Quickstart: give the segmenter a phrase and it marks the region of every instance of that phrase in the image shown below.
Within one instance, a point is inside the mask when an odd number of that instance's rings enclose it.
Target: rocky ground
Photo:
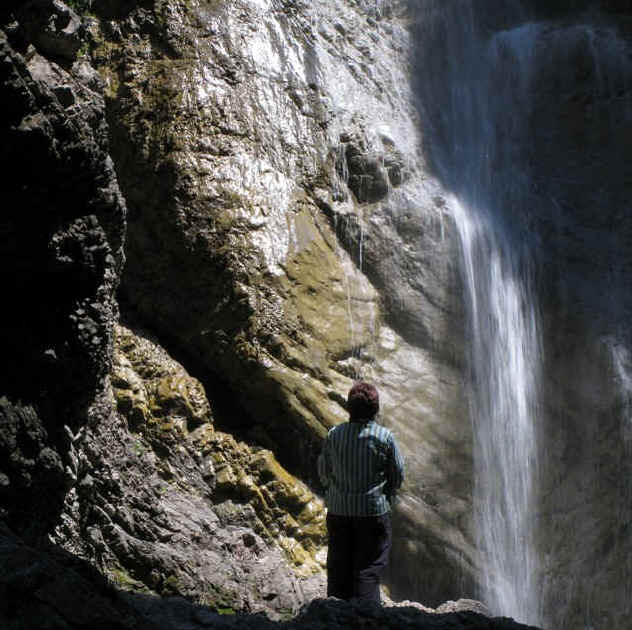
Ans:
[[[389,603],[382,608],[363,602],[346,602],[334,599],[316,599],[303,606],[297,615],[287,609],[284,618],[273,621],[264,614],[242,614],[227,606],[218,609],[198,604],[177,596],[158,597],[140,592],[123,591],[105,578],[91,565],[57,547],[35,550],[25,545],[4,527],[0,533],[0,559],[3,569],[0,579],[0,622],[5,630],[80,630],[88,628],[92,630],[201,630],[205,628],[291,630],[327,630],[336,629],[391,630],[413,628],[420,630],[531,630],[535,629],[504,618],[490,618],[481,613],[481,604],[467,600],[447,603],[433,611],[411,602]]]

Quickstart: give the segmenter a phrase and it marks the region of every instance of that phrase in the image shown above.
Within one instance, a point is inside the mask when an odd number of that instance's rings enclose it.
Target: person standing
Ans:
[[[403,481],[404,463],[392,432],[375,421],[379,407],[379,397],[376,387],[361,380],[353,385],[348,393],[347,406],[350,421],[332,428],[329,432],[318,460],[318,472],[321,482],[326,489],[327,525],[329,540],[327,563],[327,595],[344,599],[359,598],[380,602],[380,577],[389,560],[392,536],[390,512],[392,497]]]

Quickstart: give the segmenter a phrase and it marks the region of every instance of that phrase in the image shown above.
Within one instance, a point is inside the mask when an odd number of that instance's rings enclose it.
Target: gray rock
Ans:
[[[537,630],[506,619],[491,619],[472,612],[440,614],[425,612],[414,606],[382,607],[360,601],[344,602],[335,598],[315,600],[305,607],[298,616],[275,622],[263,615],[239,614],[226,608],[219,614],[180,597],[164,597],[122,592],[109,583],[89,564],[55,548],[36,551],[24,545],[4,527],[0,535],[0,559],[3,569],[0,579],[0,623],[10,630],[29,630],[46,627],[55,630],[78,630],[85,628],[124,630],[201,630],[205,628],[291,630],[325,630],[360,626],[369,630],[415,627],[424,630]]]
[[[392,3],[377,15],[374,5],[330,1],[282,6],[270,13],[262,4],[250,2],[204,4],[164,15],[137,8],[92,28],[98,66],[111,83],[107,91],[112,123],[113,155],[130,210],[126,270],[122,283],[125,309],[187,363],[197,366],[208,388],[244,406],[240,413],[229,412],[220,422],[248,441],[273,450],[291,472],[316,485],[314,462],[327,427],[346,418],[341,402],[353,379],[361,375],[376,380],[383,394],[384,418],[403,438],[412,478],[424,479],[420,511],[416,483],[405,489],[397,527],[402,548],[415,549],[409,564],[391,578],[403,594],[421,579],[415,567],[430,567],[442,577],[418,588],[435,603],[462,595],[454,589],[461,577],[473,588],[473,567],[477,562],[470,531],[470,427],[462,387],[463,330],[455,232],[435,182],[410,176],[424,169],[406,66],[407,24],[406,3]],[[405,422],[418,415],[417,436],[426,445],[422,453],[411,445]],[[456,545],[463,554],[445,553]]]
[[[65,63],[74,61],[83,42],[84,30],[81,18],[67,5],[59,0],[30,0],[22,4],[18,12],[20,23],[26,34],[38,50],[42,54]]]

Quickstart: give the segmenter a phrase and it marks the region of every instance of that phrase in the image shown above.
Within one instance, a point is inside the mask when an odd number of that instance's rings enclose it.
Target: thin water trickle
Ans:
[[[621,438],[623,446],[622,450],[624,460],[621,468],[625,479],[629,479],[632,469],[632,355],[624,344],[608,340],[612,356],[615,380],[619,394],[622,415]],[[619,504],[619,523],[630,523],[630,507],[632,503],[632,484],[628,481],[623,481]],[[631,602],[632,594],[632,560],[624,545],[617,541],[617,546],[621,547],[620,554],[624,569],[624,592],[627,602]]]

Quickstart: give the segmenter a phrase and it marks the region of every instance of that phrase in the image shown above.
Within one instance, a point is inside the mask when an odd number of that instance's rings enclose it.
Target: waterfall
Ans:
[[[452,204],[463,247],[463,262],[467,280],[470,313],[472,378],[471,413],[474,424],[475,492],[474,499],[478,543],[484,557],[484,599],[493,610],[530,623],[539,623],[539,595],[536,577],[538,570],[534,539],[534,490],[537,456],[535,421],[540,354],[535,303],[527,278],[520,276],[521,261],[489,224],[468,213],[457,199]]]
[[[484,597],[492,609],[525,622],[539,624],[540,596],[537,582],[538,560],[534,538],[535,493],[538,446],[536,440],[537,410],[537,392],[541,361],[538,327],[538,310],[528,233],[523,231],[524,241],[504,223],[509,215],[523,215],[526,190],[524,169],[512,144],[520,142],[521,119],[525,112],[517,104],[527,95],[530,55],[538,30],[530,25],[496,35],[482,48],[480,58],[485,67],[470,86],[468,120],[478,119],[479,131],[469,130],[469,141],[475,144],[466,150],[469,181],[451,205],[462,245],[464,273],[469,301],[471,392],[471,417],[474,424],[474,497],[476,532],[484,563]]]
[[[474,435],[474,525],[483,568],[480,597],[496,612],[531,624],[558,627],[608,628],[609,605],[617,588],[623,598],[631,589],[607,577],[608,586],[590,585],[593,570],[629,581],[629,562],[614,558],[630,546],[627,526],[606,534],[617,540],[617,551],[607,558],[581,551],[602,544],[604,527],[588,525],[605,499],[607,458],[595,417],[603,409],[622,425],[623,445],[613,443],[615,461],[629,460],[629,350],[614,345],[610,359],[603,359],[599,340],[622,324],[628,304],[626,260],[609,243],[625,251],[628,235],[618,235],[616,224],[627,211],[620,184],[626,176],[625,139],[632,117],[630,98],[632,67],[629,46],[603,14],[547,11],[538,16],[517,0],[492,0],[484,6],[471,0],[427,1],[419,4],[417,38],[420,51],[415,79],[429,164],[446,189],[461,244],[466,309],[468,313],[470,409]],[[575,344],[583,337],[584,349],[575,352],[576,366],[545,346],[544,338],[563,348],[564,335]],[[545,360],[569,398],[544,385]],[[621,523],[629,522],[630,512],[625,503],[629,495],[620,493]],[[605,268],[615,269],[613,284],[597,274]],[[572,530],[579,517],[590,540]],[[561,479],[568,483],[568,499],[558,487]],[[614,366],[615,377],[607,383],[608,365]],[[567,461],[560,462],[556,450],[565,449]],[[542,552],[542,536],[551,536]],[[581,410],[585,400],[595,407]],[[630,607],[620,598],[621,609]]]
[[[470,2],[457,2],[449,6],[433,7],[422,17],[426,32],[443,54],[431,68],[440,75],[421,78],[422,108],[432,102],[438,108],[427,111],[427,121],[433,132],[435,166],[452,191],[451,207],[461,241],[463,272],[469,321],[470,355],[470,402],[474,439],[474,485],[475,528],[484,570],[482,597],[494,612],[535,624],[539,622],[538,563],[534,540],[534,487],[537,468],[537,393],[540,368],[537,297],[534,288],[529,237],[521,228],[528,213],[528,176],[521,161],[526,97],[530,77],[531,53],[539,28],[529,24],[487,37]]]

